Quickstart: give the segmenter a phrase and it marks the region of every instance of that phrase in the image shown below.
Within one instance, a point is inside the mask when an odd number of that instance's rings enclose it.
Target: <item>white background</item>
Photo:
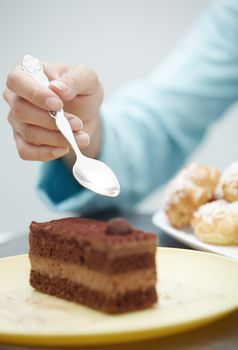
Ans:
[[[194,20],[208,3],[207,0],[57,0],[23,0],[19,1],[9,0],[0,0],[0,36],[1,42],[0,63],[0,89],[3,91],[7,74],[15,63],[20,62],[24,54],[31,54],[44,60],[65,62],[71,64],[84,63],[94,68],[98,73],[104,86],[107,96],[122,83],[132,78],[144,75],[163,59],[189,28]],[[50,211],[40,201],[35,190],[35,186],[38,163],[22,161],[17,154],[10,127],[7,122],[8,107],[1,97],[0,105],[0,230],[13,231],[26,231],[29,224],[32,220],[49,220],[60,215]],[[224,119],[209,132],[206,139],[193,156],[196,160],[211,163],[223,168],[237,157],[237,131],[238,123],[237,110],[233,108]],[[142,209],[149,211],[155,209],[159,202],[155,199],[146,202]]]

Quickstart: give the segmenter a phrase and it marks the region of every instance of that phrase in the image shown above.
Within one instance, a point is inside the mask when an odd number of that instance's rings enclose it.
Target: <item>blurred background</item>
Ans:
[[[132,78],[145,75],[152,70],[154,66],[161,62],[179,41],[183,34],[187,32],[195,19],[208,4],[208,0],[89,0],[23,0],[19,1],[11,0],[0,0],[0,31],[1,35],[0,74],[0,90],[3,91],[7,74],[12,68],[15,63],[20,62],[25,54],[31,54],[43,60],[63,62],[71,64],[84,63],[94,68],[98,73],[104,86],[106,97],[114,91],[123,83]],[[46,208],[40,201],[35,190],[38,163],[23,161],[18,156],[10,127],[7,122],[8,107],[1,96],[0,101],[0,206],[0,231],[8,231],[21,232],[26,231],[32,220],[48,220],[62,216]],[[238,128],[237,106],[227,112],[225,117],[209,131],[205,140],[190,159],[216,165],[222,169],[237,158],[237,152],[234,146],[234,141],[237,137],[236,132]],[[160,193],[156,192],[140,204],[139,210],[152,213],[159,205]]]

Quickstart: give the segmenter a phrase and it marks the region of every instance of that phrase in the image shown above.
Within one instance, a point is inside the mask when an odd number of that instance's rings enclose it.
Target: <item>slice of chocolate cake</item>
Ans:
[[[157,238],[154,234],[146,233],[140,230],[133,229],[126,220],[119,218],[106,222],[96,220],[79,218],[66,218],[42,223],[32,222],[30,226],[30,250],[29,254],[31,265],[30,284],[39,291],[80,303],[105,312],[116,313],[142,309],[152,306],[157,301],[156,284],[156,271],[155,258]]]

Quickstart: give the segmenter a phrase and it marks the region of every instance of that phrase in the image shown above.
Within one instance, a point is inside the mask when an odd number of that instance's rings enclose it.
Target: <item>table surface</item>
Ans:
[[[130,343],[121,345],[97,346],[93,346],[87,347],[87,350],[121,350],[123,346],[123,350],[156,350],[160,349],[173,350],[185,350],[189,349],[200,350],[211,350],[215,349],[224,350],[238,350],[238,333],[237,329],[238,319],[238,312],[236,312],[220,320],[206,326],[194,330],[163,338],[153,339],[153,340]],[[151,222],[151,216],[147,215],[133,213],[127,216],[128,220],[133,226],[144,229],[146,231],[158,233],[159,235],[160,246],[183,248],[188,248],[183,244],[175,240],[166,234],[158,230]],[[27,233],[23,233],[0,245],[0,258],[10,256],[27,253],[28,249],[28,237]],[[9,345],[0,344],[0,350],[21,350],[30,349],[30,347],[8,346]],[[96,218],[107,219],[115,215],[112,213],[104,213],[97,216]],[[31,348],[35,350],[43,349],[44,348]],[[62,349],[58,347],[56,348],[49,348],[51,349]]]

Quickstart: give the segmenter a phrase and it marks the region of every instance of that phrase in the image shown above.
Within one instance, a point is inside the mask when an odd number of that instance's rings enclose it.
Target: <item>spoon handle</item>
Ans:
[[[62,108],[60,111],[49,111],[49,115],[55,119],[55,121],[56,125],[62,134],[70,144],[72,147],[77,157],[82,157],[82,155],[75,140],[73,132],[67,119],[64,115],[64,112]],[[44,74],[43,70],[43,66],[40,60],[29,55],[25,55],[23,59],[22,64],[22,68],[25,72],[29,74],[37,81],[42,85],[48,87],[49,83],[48,77]]]
[[[49,83],[49,81],[46,75],[44,74],[43,69],[43,65],[41,61],[40,60],[29,55],[25,55],[22,62],[21,66],[22,70],[29,74],[37,81],[42,85],[48,87]]]
[[[56,125],[66,139],[69,143],[74,151],[77,157],[77,158],[82,157],[82,155],[75,140],[75,138],[70,125],[67,119],[64,115],[64,112],[62,108],[60,111],[54,112],[49,112],[49,113],[55,120]]]

